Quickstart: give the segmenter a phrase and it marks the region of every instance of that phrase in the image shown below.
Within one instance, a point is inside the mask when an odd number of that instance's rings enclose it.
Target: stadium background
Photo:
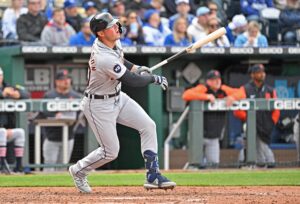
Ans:
[[[300,87],[299,74],[299,48],[268,47],[270,48],[203,48],[195,53],[187,55],[156,71],[168,77],[170,87],[182,89],[193,86],[204,79],[205,73],[210,69],[217,69],[221,71],[225,83],[237,87],[248,81],[247,69],[249,65],[258,62],[267,64],[267,81],[277,88],[279,98],[298,98]],[[32,98],[37,99],[41,98],[44,92],[54,86],[52,80],[56,70],[64,68],[69,70],[73,78],[73,87],[82,93],[86,83],[85,79],[89,54],[89,48],[63,47],[4,46],[0,50],[1,57],[0,61],[10,83],[17,83],[24,82],[25,87],[31,92]],[[157,123],[159,150],[162,162],[163,143],[172,125],[178,118],[182,110],[172,109],[172,101],[168,100],[170,93],[166,93],[152,86],[145,88],[133,89],[125,86],[123,90],[140,103]],[[102,169],[136,169],[143,168],[143,161],[140,155],[140,146],[137,132],[126,127],[118,126],[121,149],[118,159],[107,165]],[[178,51],[179,47],[124,47],[128,59],[137,64],[154,65]],[[276,155],[279,160],[284,162],[296,160],[296,153],[295,144],[291,141],[285,139],[291,135],[291,126],[290,129],[282,129],[277,128],[272,137]],[[238,152],[232,142],[241,131],[241,124],[231,115],[228,119],[231,128],[227,129],[222,145],[221,163],[231,166],[236,160]],[[185,121],[176,137],[172,140],[173,150],[171,154],[171,168],[182,168],[187,158],[186,146],[187,142],[187,121]],[[73,163],[95,147],[94,138],[86,135],[87,128],[80,128],[77,132],[73,154],[70,162]],[[31,120],[27,126],[28,113],[21,113],[20,123],[28,129],[28,162],[32,164],[34,160],[34,125]],[[188,74],[184,75],[186,68],[195,67],[200,70],[198,79],[192,84],[188,82]],[[282,111],[282,117],[293,117],[297,111]],[[126,159],[131,157],[131,163]]]

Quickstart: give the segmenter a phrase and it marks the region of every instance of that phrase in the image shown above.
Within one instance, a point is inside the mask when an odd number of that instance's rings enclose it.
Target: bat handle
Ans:
[[[168,60],[165,60],[151,67],[150,70],[153,71],[162,66],[168,63]]]

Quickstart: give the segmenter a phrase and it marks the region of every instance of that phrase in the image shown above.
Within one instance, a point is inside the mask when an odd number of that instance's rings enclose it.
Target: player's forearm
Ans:
[[[129,61],[125,59],[124,60],[124,64],[127,69],[131,71],[134,67],[136,67],[134,64]]]
[[[132,87],[143,87],[149,84],[154,82],[155,80],[153,76],[151,75],[139,75],[135,73],[131,72],[128,70],[126,70],[126,71],[122,77],[118,80],[125,84]]]

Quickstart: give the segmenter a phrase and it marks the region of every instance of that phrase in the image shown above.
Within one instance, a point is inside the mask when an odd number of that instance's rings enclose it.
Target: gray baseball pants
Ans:
[[[220,160],[220,151],[219,138],[210,139],[204,138],[204,155],[203,162],[208,164],[209,165],[215,164],[219,164]]]
[[[43,146],[43,152],[44,164],[60,164],[62,163],[63,153],[63,143],[61,142],[51,141],[46,138],[44,141]],[[68,140],[68,159],[69,161],[73,150],[74,143],[74,139],[70,139],[72,140]],[[51,168],[53,167],[49,168],[44,168],[43,171],[46,172],[52,172],[60,169],[56,168]]]
[[[256,149],[257,163],[260,164],[271,163],[275,163],[275,160],[274,155],[268,144],[267,144],[264,142],[257,136],[256,139]]]
[[[141,149],[142,153],[147,150],[150,150],[157,153],[157,139],[156,126],[154,122],[142,108],[139,104],[138,104],[125,93],[121,92],[119,96],[106,99],[91,99],[84,97],[82,101],[82,110],[85,115],[92,130],[100,146],[100,147],[93,151],[74,165],[75,174],[80,177],[84,177],[91,171],[117,158],[120,147],[116,127],[117,123],[124,125],[137,130],[139,132],[141,140]],[[133,148],[132,146],[127,148]]]

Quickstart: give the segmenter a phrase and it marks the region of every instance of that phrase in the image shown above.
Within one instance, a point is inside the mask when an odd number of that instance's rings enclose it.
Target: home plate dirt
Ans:
[[[248,203],[255,204],[259,203],[284,204],[295,204],[300,203],[300,186],[295,187],[289,186],[262,186],[256,187],[255,186],[247,187],[177,187],[173,190],[157,190],[147,191],[142,188],[144,187],[93,187],[93,194],[84,194],[80,193],[73,187],[36,187],[30,188],[0,187],[0,203],[83,203],[90,203],[94,204],[99,203],[154,203],[165,204],[184,203],[195,203],[199,204],[204,203],[216,203],[229,204],[236,203],[241,204]]]

